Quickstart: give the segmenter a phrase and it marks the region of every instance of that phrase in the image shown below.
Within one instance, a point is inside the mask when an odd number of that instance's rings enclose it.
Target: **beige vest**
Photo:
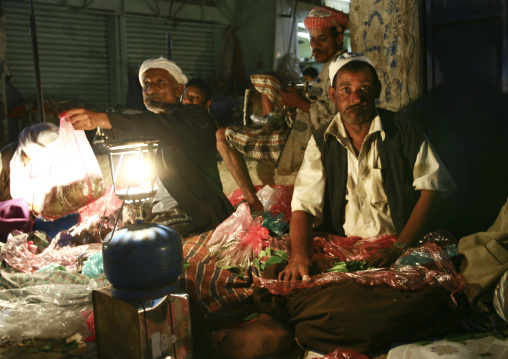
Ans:
[[[309,115],[299,109],[293,123],[289,134],[281,154],[277,163],[277,170],[279,175],[288,175],[298,170],[302,163],[305,150],[312,133],[312,127],[317,130],[331,121],[337,112],[336,107],[334,103],[329,96],[328,89],[330,87],[329,72],[329,66],[331,61],[323,64],[322,70],[318,77],[321,80],[313,86],[317,86],[321,89],[321,93],[317,100],[311,102]],[[340,50],[336,55],[346,52],[346,50]]]
[[[462,263],[460,273],[466,281],[465,293],[473,309],[484,312],[491,310],[494,290],[497,283],[501,277],[508,269],[508,199],[493,225],[485,232],[481,232],[461,238],[458,245],[459,253],[466,257]]]

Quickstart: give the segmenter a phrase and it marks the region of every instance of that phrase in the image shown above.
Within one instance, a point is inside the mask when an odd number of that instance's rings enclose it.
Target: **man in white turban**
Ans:
[[[223,192],[216,159],[215,133],[217,128],[209,113],[201,106],[183,106],[180,102],[187,78],[179,67],[173,62],[161,57],[144,61],[139,69],[139,80],[141,84],[145,106],[151,113],[128,115],[116,113],[98,113],[83,109],[74,109],[67,111],[75,130],[90,130],[99,127],[112,130],[114,138],[133,138],[146,137],[160,139],[156,158],[157,164],[157,172],[161,185],[155,198],[156,202],[151,210],[155,216],[146,220],[166,225],[178,231],[184,237],[214,229],[233,212],[233,207]]]

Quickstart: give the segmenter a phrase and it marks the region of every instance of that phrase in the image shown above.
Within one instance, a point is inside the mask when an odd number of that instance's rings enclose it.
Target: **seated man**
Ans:
[[[280,101],[283,106],[298,109],[297,114],[290,128],[253,125],[221,128],[217,132],[217,148],[219,152],[250,206],[253,211],[263,210],[263,206],[257,197],[256,192],[243,157],[244,155],[258,160],[264,160],[256,155],[262,154],[266,161],[275,163],[280,174],[289,174],[298,169],[302,161],[304,151],[313,129],[318,129],[332,119],[336,111],[335,106],[329,97],[327,89],[329,85],[328,67],[331,60],[336,54],[345,52],[342,48],[345,31],[347,27],[347,17],[343,12],[325,6],[312,9],[306,18],[304,23],[310,35],[310,44],[314,58],[323,64],[323,69],[319,77],[321,81],[315,85],[321,87],[322,91],[317,101],[309,101],[301,97],[294,87],[280,90]]]
[[[186,83],[183,95],[182,104],[186,105],[189,104],[195,104],[202,107],[207,110],[208,110],[211,104],[212,97],[213,91],[210,85],[205,81],[199,78],[195,78],[190,80]]]
[[[194,233],[199,233],[213,229],[233,212],[233,208],[223,192],[216,159],[215,137],[216,127],[208,112],[199,106],[181,106],[180,99],[187,79],[175,62],[162,58],[146,60],[141,66],[139,72],[139,80],[142,86],[144,104],[152,113],[125,115],[117,113],[98,113],[83,109],[74,109],[67,111],[75,130],[90,130],[99,127],[112,130],[115,139],[147,137],[159,139],[159,149],[156,156],[158,176],[162,184],[156,197],[159,201],[153,209],[161,219],[157,222],[174,228],[184,237]],[[179,231],[178,223],[184,224]]]
[[[401,255],[406,247],[415,245],[426,232],[441,196],[455,190],[455,184],[437,156],[420,126],[403,114],[375,108],[375,101],[382,90],[376,71],[367,57],[359,54],[348,53],[339,56],[330,64],[330,96],[338,107],[338,113],[330,124],[321,128],[311,138],[307,147],[304,160],[296,180],[292,204],[292,217],[290,225],[291,252],[288,264],[279,275],[279,280],[290,281],[309,278],[310,254],[313,226],[321,224],[319,229],[343,236],[359,236],[364,238],[392,234],[398,235],[398,239],[392,246],[377,252],[367,259],[368,264],[374,266],[388,266]],[[441,327],[436,318],[441,319],[447,324],[449,310],[446,305],[449,294],[444,288],[438,287],[413,292],[395,289],[364,286],[353,281],[313,287],[292,292],[287,298],[274,297],[262,290],[254,293],[254,301],[262,314],[252,325],[238,330],[222,330],[214,334],[214,345],[228,357],[235,358],[282,354],[290,349],[295,336],[298,343],[308,348],[328,352],[337,347],[347,348],[366,353],[386,346],[397,340],[410,340],[422,335],[425,329],[433,330]],[[249,349],[241,343],[255,343]],[[354,327],[347,328],[347,323],[354,323]],[[406,316],[412,320],[401,320]]]

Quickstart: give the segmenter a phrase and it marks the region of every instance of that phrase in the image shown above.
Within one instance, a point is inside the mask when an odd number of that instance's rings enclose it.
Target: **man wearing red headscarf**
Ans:
[[[325,6],[315,7],[310,11],[304,22],[305,26],[309,32],[312,55],[317,61],[323,64],[321,72],[316,83],[313,84],[313,93],[318,94],[316,100],[310,101],[301,97],[295,88],[289,88],[279,91],[280,101],[284,106],[298,109],[290,129],[286,127],[272,129],[268,127],[260,129],[258,125],[248,126],[235,126],[222,128],[217,131],[217,148],[252,210],[262,210],[263,206],[256,195],[256,191],[247,169],[243,155],[257,160],[275,163],[279,174],[288,175],[299,169],[302,162],[305,149],[313,131],[318,129],[332,120],[336,112],[335,105],[328,94],[328,88],[330,84],[328,73],[329,65],[334,56],[346,52],[342,49],[345,29],[347,28],[347,16],[341,11]],[[261,158],[255,154],[266,152]]]

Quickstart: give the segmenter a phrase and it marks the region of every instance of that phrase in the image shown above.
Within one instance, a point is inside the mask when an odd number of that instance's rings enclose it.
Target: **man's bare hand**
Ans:
[[[75,130],[92,130],[98,127],[109,129],[112,127],[107,117],[106,113],[95,112],[81,108],[77,108],[66,111]]]
[[[289,262],[285,269],[279,273],[278,279],[284,281],[307,280],[309,279],[309,275],[310,259],[302,257],[290,257]]]
[[[389,246],[391,247],[381,249],[374,253],[366,259],[366,263],[368,266],[383,267],[388,267],[398,259],[404,252],[398,247],[394,245]]]
[[[281,102],[284,106],[292,108],[297,108],[305,112],[309,113],[310,103],[305,99],[300,96],[296,89],[296,88],[289,87],[284,90],[280,91]]]

